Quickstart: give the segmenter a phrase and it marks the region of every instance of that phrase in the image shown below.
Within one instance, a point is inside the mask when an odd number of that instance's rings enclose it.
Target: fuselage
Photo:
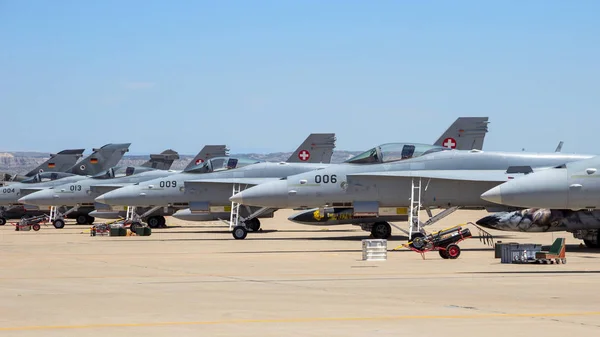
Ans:
[[[32,193],[20,199],[20,203],[42,206],[72,206],[84,204],[93,204],[95,198],[107,192],[126,186],[158,178],[163,178],[178,173],[177,171],[159,170],[151,170],[137,174],[109,179],[88,178],[59,185]]]
[[[37,192],[36,191],[50,188],[68,183],[73,183],[87,178],[87,176],[72,175],[59,179],[44,182],[34,183],[10,183],[12,184],[0,187],[0,205],[11,205],[19,203],[18,200],[26,195]]]
[[[357,202],[377,202],[380,207],[408,207],[411,193],[411,178],[394,176],[393,171],[414,171],[416,176],[422,170],[443,170],[447,171],[460,170],[498,171],[516,167],[549,168],[570,162],[592,157],[592,155],[577,155],[558,153],[545,153],[465,151],[454,150],[431,153],[415,158],[386,163],[366,164],[337,164],[321,170],[290,176],[285,180],[264,183],[245,190],[232,199],[245,205],[277,208],[320,207],[327,205],[337,207],[350,206]],[[501,181],[436,179],[432,181],[422,179],[423,187],[421,201],[423,205],[444,207],[456,205],[467,206],[486,206],[494,204],[481,199],[480,195],[487,190],[501,183]],[[389,176],[359,176],[375,172],[390,172]],[[506,179],[517,177],[520,175],[507,174]]]
[[[185,188],[185,181],[201,181],[205,179],[252,178],[280,178],[304,172],[326,168],[333,164],[293,163],[284,163],[262,162],[238,168],[201,174],[184,172],[157,179],[150,180],[134,185],[127,186],[104,194],[95,200],[98,202],[113,205],[146,206],[171,206],[186,208],[191,201],[206,201],[217,204],[231,204],[228,200],[232,193],[231,184],[214,185],[214,188],[219,191],[226,191],[226,195],[216,195],[211,192],[199,191]]]

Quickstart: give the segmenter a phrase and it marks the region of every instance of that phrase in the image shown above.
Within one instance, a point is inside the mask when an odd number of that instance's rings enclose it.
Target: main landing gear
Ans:
[[[94,223],[95,219],[95,218],[88,215],[83,214],[76,216],[76,223],[79,225],[89,224],[90,225]]]
[[[249,231],[255,232],[259,231],[261,224],[260,225],[260,220],[257,218],[252,218],[254,219],[249,219],[245,221],[244,220],[244,225],[239,225],[234,227],[232,231],[232,234],[235,239],[245,239]]]
[[[371,235],[376,239],[387,239],[391,237],[392,229],[390,224],[386,222],[377,222],[372,225],[371,231]]]
[[[166,220],[164,216],[156,215],[158,216],[152,216],[148,218],[147,219],[146,221],[149,227],[152,228],[165,228],[166,226]]]

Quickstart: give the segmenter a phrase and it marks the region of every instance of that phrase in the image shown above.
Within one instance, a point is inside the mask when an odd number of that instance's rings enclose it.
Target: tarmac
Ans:
[[[462,254],[457,260],[443,260],[436,251],[421,255],[405,248],[393,249],[407,240],[398,229],[389,241],[387,261],[362,261],[362,241],[370,234],[350,225],[325,227],[304,226],[286,221],[292,211],[278,211],[274,219],[262,219],[262,232],[249,234],[245,240],[234,240],[222,222],[195,223],[166,218],[170,228],[154,230],[150,237],[90,237],[87,226],[67,225],[63,230],[42,226],[40,231],[16,231],[10,224],[0,227],[0,336],[306,336],[545,336],[592,336],[600,334],[600,252],[580,247],[570,233],[516,233],[489,231],[498,241],[551,244],[556,237],[567,237],[567,264],[502,264],[494,256],[494,250],[476,237],[461,242]],[[477,220],[486,213],[479,211],[458,211],[439,222],[432,230]],[[478,235],[477,229],[470,227],[474,235]],[[407,223],[396,223],[405,229]]]

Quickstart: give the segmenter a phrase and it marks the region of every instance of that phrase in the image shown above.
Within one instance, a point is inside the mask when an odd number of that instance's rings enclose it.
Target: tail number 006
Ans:
[[[337,177],[334,173],[333,175],[316,175],[314,179],[315,183],[319,184],[322,183],[336,183],[337,181]]]
[[[165,188],[165,187],[169,188],[172,187],[176,187],[177,185],[177,181],[160,181],[159,186],[161,188]]]

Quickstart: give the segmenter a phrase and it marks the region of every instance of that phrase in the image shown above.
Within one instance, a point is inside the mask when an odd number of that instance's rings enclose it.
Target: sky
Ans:
[[[563,152],[598,153],[596,139],[600,124],[600,1],[539,1],[416,1],[302,0],[270,1],[116,0],[90,1],[0,0],[0,151],[33,151],[56,152],[66,148],[86,148],[88,152],[109,142],[131,142],[130,154],[148,154],[171,148],[182,154],[195,154],[204,144],[227,144],[232,153],[293,151],[310,132],[336,132],[338,150],[364,150],[388,142],[433,142],[459,116],[489,116],[490,123],[483,150],[506,151],[553,151],[559,141],[564,141]]]

